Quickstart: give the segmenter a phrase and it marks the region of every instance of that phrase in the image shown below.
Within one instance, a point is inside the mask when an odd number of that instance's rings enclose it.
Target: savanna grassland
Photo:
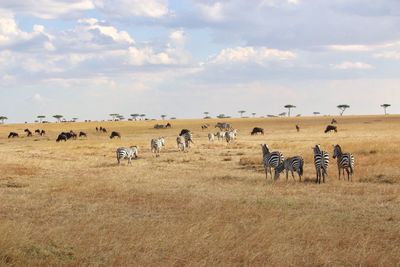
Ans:
[[[37,266],[250,266],[400,266],[400,116],[338,117],[338,133],[323,134],[323,130],[330,121],[329,117],[249,119],[227,119],[239,132],[237,142],[229,145],[224,142],[209,143],[206,136],[209,131],[199,128],[204,123],[214,124],[216,120],[183,120],[171,121],[173,129],[152,129],[156,121],[0,125],[0,265]],[[345,151],[352,152],[357,160],[353,182],[338,180],[336,162],[331,161],[327,183],[319,185],[314,184],[315,172],[312,162],[312,146],[318,143],[332,154],[332,144],[339,143]],[[261,163],[261,143],[267,143],[271,149],[281,151],[285,156],[302,155],[305,160],[305,182],[286,181],[283,175],[277,183],[266,179]],[[119,167],[115,157],[115,148],[139,144],[140,150],[139,158],[129,167],[126,161]],[[175,138],[182,127],[193,130],[195,143],[188,153],[177,152]],[[88,132],[88,139],[55,143],[58,132],[71,130]],[[150,152],[150,138],[166,136],[166,148],[157,159]],[[96,125],[122,133],[122,140],[110,140],[107,134],[95,133]],[[24,128],[46,130],[47,136],[24,137]],[[262,136],[249,136],[254,126],[264,127],[266,135]],[[22,137],[15,139],[6,139],[9,131],[17,131]],[[301,132],[297,133],[294,126],[297,122],[301,127]]]

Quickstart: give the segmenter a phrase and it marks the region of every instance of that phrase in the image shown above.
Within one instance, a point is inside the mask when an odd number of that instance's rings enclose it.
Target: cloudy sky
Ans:
[[[159,118],[161,114],[181,118],[200,117],[205,110],[214,116],[221,113],[238,116],[237,110],[256,112],[258,116],[281,113],[285,104],[297,105],[295,112],[306,115],[316,111],[326,114],[338,114],[336,104],[351,104],[350,114],[382,114],[381,103],[391,103],[390,113],[400,113],[400,0],[254,0],[250,1],[234,0],[213,1],[207,0],[0,0],[0,114],[9,117],[9,122],[32,121],[39,114],[47,115],[62,114],[67,118],[106,119],[109,113],[118,113],[128,116],[133,113],[144,113],[153,118]]]

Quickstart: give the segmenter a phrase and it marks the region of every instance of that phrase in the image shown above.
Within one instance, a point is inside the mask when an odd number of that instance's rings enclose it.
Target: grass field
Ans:
[[[237,143],[228,145],[224,142],[208,143],[207,132],[199,127],[206,122],[214,124],[215,120],[183,120],[171,121],[173,129],[152,129],[156,121],[4,125],[0,125],[0,265],[37,266],[75,266],[79,265],[100,266],[300,266],[400,266],[400,116],[339,117],[338,133],[323,134],[323,130],[330,121],[330,117],[249,119],[228,119],[239,132]],[[336,162],[331,162],[327,184],[314,185],[315,173],[312,163],[312,146],[318,143],[332,154],[332,144],[339,143],[345,151],[352,152],[357,160],[353,182],[338,181]],[[271,149],[283,152],[285,156],[302,155],[305,160],[305,182],[285,181],[284,176],[276,183],[266,179],[261,163],[261,143],[267,143]],[[129,167],[126,162],[118,167],[115,155],[116,147],[140,145],[140,157]],[[182,127],[194,131],[195,144],[188,153],[177,152],[175,138]],[[88,139],[55,143],[58,132],[71,130],[88,132]],[[7,139],[8,132],[17,131],[22,135],[25,128],[47,130],[47,137]],[[157,159],[149,151],[150,138],[166,136],[166,148]],[[95,126],[101,126],[121,132],[122,140],[110,140],[107,134],[96,133]],[[249,136],[254,126],[264,127],[265,136]],[[296,122],[303,128],[299,134],[294,130]]]

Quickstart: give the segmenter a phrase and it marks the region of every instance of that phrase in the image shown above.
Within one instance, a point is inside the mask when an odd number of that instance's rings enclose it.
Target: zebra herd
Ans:
[[[286,181],[287,179],[290,171],[293,179],[295,181],[294,172],[298,174],[300,182],[303,175],[304,165],[304,159],[300,156],[295,156],[285,159],[282,153],[278,151],[270,152],[268,145],[262,144],[263,163],[265,171],[266,177],[268,180],[268,172],[272,179],[272,169],[274,169],[274,179],[277,180],[282,172],[286,171]],[[346,171],[348,181],[352,181],[352,178],[354,171],[355,162],[353,154],[349,153],[343,153],[340,145],[337,144],[333,146],[333,158],[337,160],[337,164],[339,175],[339,181],[342,173],[345,177],[344,171]],[[320,144],[313,146],[314,160],[314,164],[316,172],[316,183],[320,184],[321,182],[325,183],[325,179],[328,175],[329,160],[329,153],[322,150]]]

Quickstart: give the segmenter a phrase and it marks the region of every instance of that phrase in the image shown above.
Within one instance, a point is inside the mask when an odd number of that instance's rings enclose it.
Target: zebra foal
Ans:
[[[304,165],[304,161],[302,157],[300,156],[295,156],[286,159],[279,164],[275,169],[275,179],[276,181],[279,177],[281,172],[286,171],[286,181],[288,181],[288,176],[290,170],[293,180],[295,180],[294,173],[295,172],[298,174],[300,183],[303,173]]]

